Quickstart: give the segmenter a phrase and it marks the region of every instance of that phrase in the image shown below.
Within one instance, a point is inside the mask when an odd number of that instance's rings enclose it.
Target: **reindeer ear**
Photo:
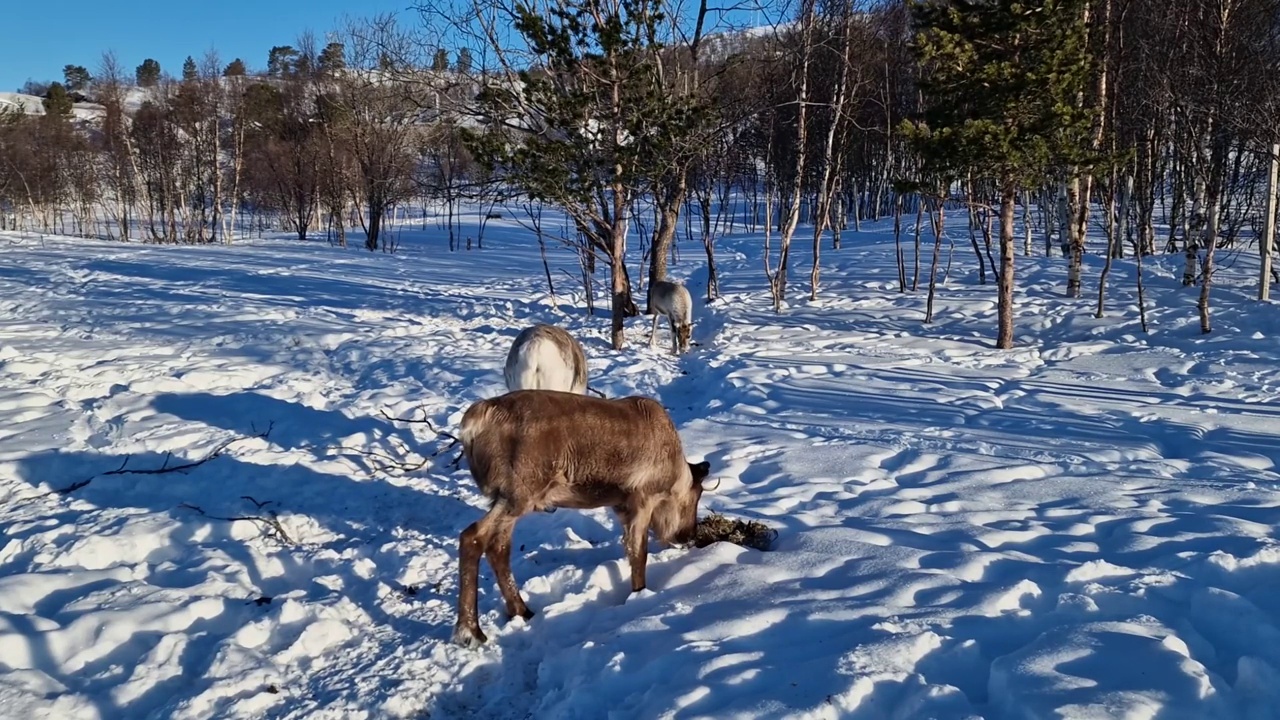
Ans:
[[[694,484],[699,484],[709,476],[710,464],[707,460],[698,463],[689,465],[693,478]]]

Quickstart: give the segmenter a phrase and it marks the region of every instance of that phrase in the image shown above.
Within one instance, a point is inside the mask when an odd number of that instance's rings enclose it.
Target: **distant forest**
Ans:
[[[93,70],[69,64],[58,82],[31,82],[21,91],[39,98],[41,108],[0,107],[0,226],[126,240],[172,243],[227,243],[258,226],[307,236],[322,232],[342,245],[353,227],[368,250],[394,250],[382,228],[400,208],[434,203],[448,208],[450,248],[465,247],[451,217],[464,204],[491,209],[514,202],[554,206],[570,217],[585,265],[609,267],[615,321],[637,311],[625,262],[627,239],[639,232],[649,280],[661,279],[682,222],[701,238],[715,283],[715,237],[736,227],[766,233],[768,274],[776,308],[803,282],[803,296],[820,295],[822,252],[838,251],[845,230],[891,216],[906,250],[900,252],[899,290],[936,282],[938,251],[948,223],[967,239],[978,280],[999,290],[1001,347],[1011,346],[1015,256],[1060,254],[1069,268],[1064,293],[1081,296],[1086,250],[1117,260],[1173,251],[1187,255],[1185,284],[1199,284],[1202,329],[1207,333],[1215,250],[1249,242],[1262,252],[1259,296],[1269,293],[1280,144],[1280,0],[1054,0],[1015,2],[797,0],[764,26],[738,27],[705,1],[571,0],[507,4],[476,0],[454,17],[423,9],[409,21],[389,15],[349,22],[320,41],[310,34],[268,50],[262,71],[212,53],[188,58],[176,76],[149,59],[130,72],[109,52]],[[801,227],[812,246],[807,277],[797,281],[790,253]],[[922,225],[935,247],[919,248]]]

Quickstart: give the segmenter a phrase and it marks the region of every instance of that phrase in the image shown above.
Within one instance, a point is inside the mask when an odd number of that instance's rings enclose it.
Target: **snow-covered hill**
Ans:
[[[24,112],[31,115],[45,115],[42,98],[36,96],[12,92],[0,92],[0,112],[13,111]],[[102,106],[94,103],[74,103],[72,111],[73,116],[82,120],[90,120],[99,117],[103,110]]]

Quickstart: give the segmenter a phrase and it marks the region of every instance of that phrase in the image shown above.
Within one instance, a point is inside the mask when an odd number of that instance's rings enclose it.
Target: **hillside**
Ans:
[[[10,92],[0,92],[0,112],[21,110],[30,115],[45,115],[42,98],[36,96]],[[72,112],[74,117],[81,120],[88,120],[97,118],[103,111],[102,106],[94,103],[75,103]]]

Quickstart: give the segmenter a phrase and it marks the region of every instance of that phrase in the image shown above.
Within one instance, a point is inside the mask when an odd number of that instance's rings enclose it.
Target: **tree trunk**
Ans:
[[[821,243],[820,239],[825,225],[827,214],[822,206],[822,201],[819,201],[819,209],[820,217],[814,225],[812,264],[810,278],[810,301],[817,301],[820,273]]]
[[[1057,230],[1058,249],[1064,258],[1070,258],[1071,238],[1074,232],[1071,211],[1074,206],[1074,200],[1071,193],[1071,183],[1059,182],[1056,197],[1057,216],[1056,220]]]
[[[1081,231],[1082,227],[1075,219],[1082,212],[1087,218],[1088,204],[1088,197],[1082,196],[1082,182],[1078,173],[1068,185],[1066,206],[1069,212],[1064,221],[1068,244],[1062,249],[1069,258],[1069,265],[1066,298],[1079,298],[1082,293],[1082,266],[1084,246],[1084,236]]]
[[[1143,268],[1142,260],[1144,253],[1138,252],[1135,257],[1136,261],[1136,283],[1140,322],[1141,327],[1144,332],[1149,332],[1145,306],[1145,290]]]
[[[174,197],[177,193],[174,183],[170,182],[166,188],[163,213],[166,219],[166,238],[168,242],[177,242],[177,225],[176,212],[173,201]]]
[[[1099,277],[1098,296],[1095,317],[1100,318],[1104,317],[1106,283],[1112,268],[1113,261],[1117,256],[1114,247],[1122,243],[1122,239],[1118,231],[1118,224],[1115,212],[1117,201],[1117,174],[1113,168],[1111,179],[1111,184],[1107,198],[1106,216],[1107,220],[1106,234],[1108,245],[1104,266]]]
[[[1116,258],[1123,258],[1125,242],[1129,241],[1130,231],[1130,220],[1129,216],[1134,187],[1134,177],[1132,173],[1126,172],[1119,190],[1118,208],[1116,214],[1116,231],[1117,239],[1113,246],[1112,251]]]
[[[967,201],[968,231],[971,244],[978,262],[979,280],[979,285],[986,285],[986,263],[977,239],[978,221],[976,213],[973,178],[970,172],[967,188]]]
[[[828,204],[827,221],[832,233],[832,249],[838,251],[841,247],[841,234],[844,227],[842,192],[842,180],[839,169],[839,163],[837,159],[837,173],[833,180],[832,196]]]
[[[824,139],[821,177],[818,188],[817,209],[813,239],[814,251],[812,262],[810,301],[817,300],[820,272],[820,238],[824,229],[831,226],[831,206],[836,199],[840,184],[839,177],[841,167],[840,156],[837,150],[837,138],[844,114],[843,109],[846,100],[851,62],[848,57],[848,48],[851,37],[851,28],[856,16],[849,8],[844,8],[845,17],[840,39],[840,50],[841,54],[840,71],[831,103],[831,121]],[[833,247],[839,250],[839,232],[837,228],[833,237]]]
[[[1155,136],[1155,128],[1151,127],[1147,131],[1144,141],[1139,143],[1137,148],[1136,189],[1133,194],[1137,215],[1137,241],[1134,248],[1136,256],[1141,257],[1153,250],[1155,234],[1153,217],[1155,208],[1155,155],[1156,151]]]
[[[611,345],[616,352],[625,348],[624,322],[630,308],[634,306],[630,294],[630,283],[625,264],[626,235],[629,224],[629,203],[631,198],[623,180],[625,168],[620,160],[615,160],[610,184],[612,205],[610,246],[611,282]],[[608,58],[611,98],[610,109],[614,135],[613,141],[615,148],[623,145],[623,125],[621,121],[623,102],[617,56],[610,53]]]
[[[235,156],[232,165],[232,183],[230,203],[230,208],[228,214],[228,228],[224,233],[224,242],[230,242],[235,235],[238,204],[240,196],[240,186],[244,161],[244,139],[245,129],[241,123],[235,128],[233,138],[233,152]]]
[[[853,194],[853,201],[850,205],[853,214],[854,226],[855,232],[861,232],[862,213],[861,204],[861,197],[864,191],[862,188],[865,187],[865,181],[863,184],[855,183]]]
[[[764,192],[765,190],[764,208],[766,220],[763,224],[763,260],[766,277],[770,282],[771,292],[773,286],[772,284],[773,272],[771,265],[770,252],[770,246],[772,227],[771,216],[773,209],[773,192],[766,177]]]
[[[1023,210],[1022,217],[1024,233],[1024,239],[1023,256],[1030,256],[1032,251],[1032,227],[1030,217],[1030,211],[1031,197],[1029,192],[1024,190],[1022,194]]]
[[[629,296],[628,278],[625,266],[625,223],[619,222],[616,218],[611,239],[610,267],[611,273],[611,344],[613,349],[619,351],[625,348],[624,322],[627,315],[627,307]],[[625,213],[625,209],[618,208],[615,202],[615,210],[620,213]]]
[[[680,209],[684,204],[687,194],[687,176],[682,172],[677,172],[678,177],[668,182],[666,191],[660,199],[657,206],[658,222],[652,237],[648,278],[648,286],[646,290],[646,314],[652,314],[651,299],[653,284],[667,279],[668,255],[673,244],[678,223]]]
[[[998,278],[998,324],[997,349],[1009,349],[1013,347],[1013,298],[1014,276],[1014,216],[1016,193],[1016,186],[1012,178],[1003,178],[1002,186],[1000,242],[1000,268]]]
[[[1213,197],[1208,204],[1208,219],[1205,240],[1205,251],[1198,304],[1199,317],[1202,334],[1209,334],[1212,330],[1210,315],[1210,291],[1214,266],[1214,257],[1221,221],[1221,197],[1215,192]]]
[[[926,305],[926,316],[924,322],[927,324],[932,323],[934,299],[936,295],[937,271],[940,258],[940,251],[943,234],[945,192],[936,201],[936,214],[931,214],[931,220],[935,237],[935,242],[929,276],[929,284]]]
[[[977,219],[983,240],[983,245],[986,255],[986,262],[994,274],[996,272],[997,264],[992,254],[992,234],[991,227],[993,216],[989,208],[983,208]]]
[[[368,251],[375,251],[378,249],[378,245],[381,228],[382,216],[382,212],[380,208],[375,208],[375,204],[371,202],[369,206],[368,217],[368,224],[366,230],[366,241],[365,246]]]
[[[895,193],[894,216],[894,232],[896,256],[899,280],[900,293],[906,293],[906,270],[904,253],[901,244],[901,222],[903,199],[901,193]]]
[[[915,200],[916,202],[916,219],[914,237],[914,266],[911,287],[912,292],[917,291],[920,272],[921,248],[921,234],[924,206],[923,198],[917,193]]]
[[[125,198],[123,184],[118,182],[117,187],[118,222],[120,230],[120,237],[122,241],[128,242],[130,238],[129,227],[128,204]]]
[[[1269,170],[1265,208],[1264,228],[1259,247],[1260,257],[1259,291],[1258,300],[1263,301],[1269,300],[1271,278],[1272,256],[1275,238],[1277,203],[1277,185],[1280,174],[1280,143],[1273,143],[1270,147]]]
[[[807,156],[807,108],[809,100],[809,72],[813,51],[813,32],[815,9],[814,0],[802,0],[800,64],[796,70],[798,78],[795,160],[787,213],[780,227],[780,252],[779,263],[771,282],[775,312],[781,312],[785,296],[790,245],[800,218],[801,203]]]
[[[1055,203],[1047,187],[1042,189],[1039,194],[1041,199],[1040,201],[1041,213],[1044,224],[1044,231],[1045,253],[1046,258],[1052,257],[1053,253],[1052,248],[1053,239],[1055,231],[1055,221],[1056,217],[1051,206]]]
[[[1191,286],[1195,284],[1196,280],[1198,253],[1198,244],[1189,238],[1185,241],[1184,260],[1184,271],[1182,281],[1183,286]]]
[[[708,281],[707,288],[707,302],[710,303],[719,297],[718,282],[718,273],[715,258],[715,240],[716,233],[720,228],[720,215],[723,211],[724,204],[723,198],[720,204],[715,229],[713,229],[710,216],[711,196],[711,190],[709,189],[704,193],[698,193],[699,206],[702,219],[702,225],[703,243],[707,258]]]
[[[222,175],[220,164],[222,155],[220,124],[220,113],[215,106],[212,131],[213,142],[212,147],[213,156],[211,160],[212,180],[212,213],[210,223],[210,242],[217,242],[219,226],[222,220],[222,206],[223,198]]]
[[[1095,21],[1089,10],[1089,4],[1085,5],[1085,23],[1103,31],[1102,54],[1095,90],[1097,109],[1094,123],[1091,149],[1096,153],[1101,151],[1105,135],[1107,113],[1109,65],[1113,44],[1112,0],[1102,0],[1102,7]],[[1076,226],[1072,249],[1072,265],[1075,270],[1075,295],[1071,295],[1071,288],[1067,289],[1070,297],[1079,297],[1082,293],[1082,257],[1087,236],[1088,220],[1090,212],[1090,200],[1093,193],[1094,176],[1092,171],[1083,174],[1076,219]],[[1082,107],[1084,103],[1083,92],[1079,94],[1078,102]]]

